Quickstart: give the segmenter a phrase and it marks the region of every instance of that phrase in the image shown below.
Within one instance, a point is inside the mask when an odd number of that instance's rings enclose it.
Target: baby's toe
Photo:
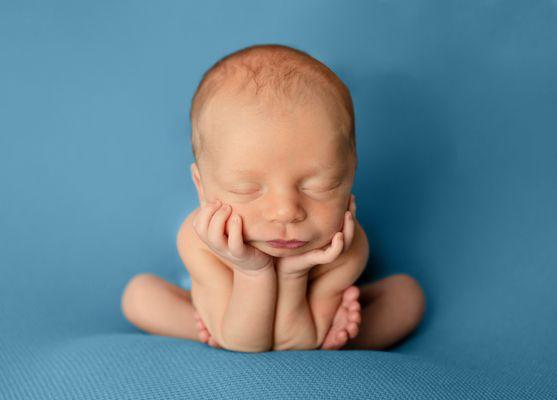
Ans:
[[[202,341],[206,341],[210,335],[207,329],[205,328],[199,328],[198,326],[198,336]]]
[[[351,286],[345,290],[343,294],[343,303],[346,307],[347,306],[358,299],[360,292],[359,288],[356,286]]]
[[[346,330],[347,330],[350,337],[351,338],[352,338],[356,337],[359,332],[359,328],[357,324],[352,322],[348,324]]]
[[[359,302],[357,301],[355,301],[351,303],[350,304],[348,307],[349,310],[352,311],[359,311],[361,310],[361,306]]]
[[[361,313],[358,311],[351,311],[348,316],[348,320],[351,322],[357,323],[357,324],[361,323]]]
[[[341,330],[337,333],[336,342],[335,344],[338,346],[343,346],[348,340],[348,335],[347,331],[343,329],[344,330]]]
[[[210,347],[216,347],[214,348],[218,347],[218,345],[214,339],[215,338],[211,337],[208,340],[208,345],[212,346]]]
[[[205,343],[209,340],[210,336],[208,332],[209,331],[203,330],[201,331],[199,331],[198,335],[201,341]]]

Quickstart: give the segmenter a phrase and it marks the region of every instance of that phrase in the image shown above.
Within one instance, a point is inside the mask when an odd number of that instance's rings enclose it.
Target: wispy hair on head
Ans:
[[[334,107],[340,133],[345,137],[348,148],[353,154],[357,163],[355,135],[354,110],[351,96],[347,87],[337,75],[323,63],[301,50],[280,44],[258,44],[243,48],[221,58],[204,73],[193,96],[189,113],[191,125],[191,142],[194,158],[197,163],[205,147],[201,117],[204,108],[226,83],[234,80],[238,92],[250,91],[256,101],[268,104],[278,104],[285,101],[293,101],[304,102],[308,95],[317,95],[329,100]]]

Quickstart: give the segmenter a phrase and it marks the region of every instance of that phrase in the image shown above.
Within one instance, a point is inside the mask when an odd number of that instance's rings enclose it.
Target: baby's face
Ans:
[[[303,107],[292,105],[272,113],[234,98],[217,98],[208,108],[205,141],[207,150],[201,161],[201,179],[196,184],[201,199],[211,202],[217,199],[232,206],[233,211],[242,216],[245,242],[274,257],[294,255],[325,246],[342,227],[344,214],[348,207],[355,170],[353,158],[342,145],[342,139],[328,108],[320,100],[313,100]],[[308,241],[305,245],[295,249],[275,248],[265,242],[276,239]],[[194,181],[199,177],[199,171],[194,163],[192,170]]]

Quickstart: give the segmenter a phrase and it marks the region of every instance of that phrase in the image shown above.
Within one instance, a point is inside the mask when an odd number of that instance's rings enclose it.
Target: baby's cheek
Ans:
[[[242,231],[245,241],[249,241],[255,236],[253,231],[255,226],[254,219],[250,214],[249,216],[249,211],[247,212],[243,210],[239,207],[233,205],[233,213],[239,215],[241,219]],[[229,217],[229,223],[231,222]]]
[[[329,244],[330,244],[333,237],[336,232],[338,232],[335,225],[331,224],[327,225],[329,226],[325,226],[320,229],[318,233],[318,237],[314,240],[314,245],[313,243],[314,248],[320,248]]]

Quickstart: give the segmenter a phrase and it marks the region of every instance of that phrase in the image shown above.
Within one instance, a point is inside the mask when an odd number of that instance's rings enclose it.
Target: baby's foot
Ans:
[[[206,326],[203,322],[200,316],[197,311],[194,311],[194,317],[196,321],[196,325],[198,330],[198,335],[201,342],[209,345],[212,347],[217,348],[221,348],[214,339],[209,332]]]
[[[353,338],[359,333],[359,325],[361,322],[361,308],[358,299],[360,292],[358,286],[349,286],[343,293],[343,299],[334,317],[331,327],[326,335],[322,345],[319,349],[330,350],[334,350],[342,348],[348,342],[348,337]]]

